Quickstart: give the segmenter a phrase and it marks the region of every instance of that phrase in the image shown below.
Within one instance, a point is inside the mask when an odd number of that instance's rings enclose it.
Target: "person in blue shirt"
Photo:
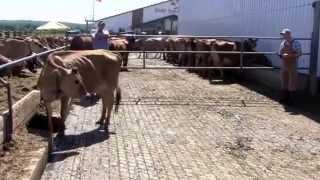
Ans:
[[[97,25],[97,31],[94,35],[93,40],[93,49],[108,49],[109,43],[108,45],[108,40],[110,36],[110,35],[108,31],[104,31],[104,29],[106,25],[103,21],[99,21]]]
[[[299,57],[302,55],[302,50],[300,42],[296,40],[292,37],[292,34],[290,29],[283,29],[281,33],[280,33],[282,36],[284,40],[281,42],[279,51],[279,55],[282,61],[281,74],[281,76],[282,96],[280,100],[282,103],[291,104],[293,103],[293,97],[297,88],[297,66]]]

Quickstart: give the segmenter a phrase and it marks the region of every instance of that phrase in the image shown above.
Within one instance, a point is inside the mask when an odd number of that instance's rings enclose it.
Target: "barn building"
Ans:
[[[292,30],[295,37],[311,38],[314,24],[314,10],[312,5],[315,0],[279,0],[230,0],[226,1],[216,0],[201,0],[201,3],[195,3],[194,0],[179,0],[179,11],[178,34],[192,35],[237,36],[249,36],[272,37],[279,37],[279,32],[284,28],[289,28]],[[259,40],[257,49],[260,51],[278,51],[279,48],[280,40]],[[299,67],[308,69],[309,65],[310,56],[303,56],[299,62]],[[308,40],[304,41],[300,41],[302,44],[304,52],[310,52],[311,41]],[[277,67],[281,66],[279,57],[272,55],[268,57],[271,60],[273,65]],[[308,70],[300,70],[301,74],[307,74]],[[317,76],[320,77],[320,68],[318,68]],[[263,76],[269,72],[263,71]],[[318,67],[320,67],[320,61],[318,61]]]
[[[97,20],[97,22],[101,20],[105,22],[108,30],[115,33],[133,31],[137,33],[143,32],[147,32],[149,34],[155,34],[161,31],[166,34],[177,34],[177,28],[178,10],[175,2],[171,1],[164,1],[162,2],[145,7],[126,12],[112,16]]]

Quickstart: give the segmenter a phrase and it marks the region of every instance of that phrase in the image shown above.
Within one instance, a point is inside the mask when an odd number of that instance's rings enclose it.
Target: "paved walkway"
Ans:
[[[320,179],[320,124],[300,114],[294,115],[285,111],[283,107],[276,102],[245,87],[237,84],[222,85],[218,84],[213,85],[195,75],[182,70],[133,70],[130,72],[121,74],[121,85],[123,92],[123,98],[118,114],[113,114],[111,122],[111,129],[112,133],[108,139],[103,131],[98,130],[95,122],[100,116],[101,103],[86,107],[75,105],[68,118],[66,135],[65,139],[56,139],[55,143],[57,150],[54,154],[52,163],[48,164],[42,179],[46,180],[69,179],[111,180],[124,179],[266,179]],[[154,65],[164,63],[159,61],[153,61]],[[131,60],[131,64],[137,65],[138,61]]]

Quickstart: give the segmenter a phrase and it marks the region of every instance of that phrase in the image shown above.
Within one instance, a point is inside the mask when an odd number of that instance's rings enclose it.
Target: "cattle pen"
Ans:
[[[320,142],[317,136],[320,131],[320,125],[315,122],[318,118],[296,109],[281,105],[263,88],[248,84],[213,84],[185,70],[233,69],[238,70],[269,69],[273,70],[278,68],[272,67],[256,67],[244,66],[244,54],[264,54],[277,55],[277,52],[245,52],[242,48],[238,51],[112,51],[119,53],[127,52],[131,53],[128,68],[132,71],[120,73],[120,85],[124,90],[124,97],[121,103],[120,112],[111,119],[112,131],[109,138],[93,124],[101,107],[101,102],[83,99],[76,103],[67,120],[67,127],[66,136],[62,138],[56,137],[51,159],[41,179],[182,179],[257,178],[279,178],[314,179],[319,176],[320,168]],[[148,59],[146,53],[217,53],[240,54],[240,66],[234,67],[205,67],[175,66],[158,59]],[[231,36],[152,36],[156,37],[215,38],[245,39],[252,38],[270,40],[281,40],[275,37]],[[20,59],[10,64],[0,66],[0,69],[12,67],[21,62],[65,48],[56,49]],[[5,120],[6,141],[10,141],[12,132],[12,114],[9,122]],[[143,53],[143,60],[134,57],[135,53]],[[303,55],[314,57],[315,52],[304,52]],[[299,69],[312,71],[312,66]],[[311,38],[298,38],[300,39],[313,42]],[[8,101],[11,108],[9,88]]]
[[[1,82],[0,88],[6,88],[7,93],[8,111],[7,117],[3,122],[3,142],[0,143],[1,144],[5,144],[9,143],[12,139],[12,135],[14,130],[13,123],[13,115],[12,106],[13,106],[12,102],[11,91],[10,83],[1,78],[0,79],[0,84]],[[61,47],[43,52],[36,54],[30,55],[30,56],[15,60],[6,64],[0,65],[0,71],[4,71],[8,69],[12,68],[24,62],[32,60],[34,58],[35,58],[46,55],[55,51],[61,50],[66,48],[68,46],[63,46],[65,47]]]

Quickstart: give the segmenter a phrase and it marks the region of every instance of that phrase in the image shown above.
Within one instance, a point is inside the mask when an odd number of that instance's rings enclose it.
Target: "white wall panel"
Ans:
[[[172,2],[163,2],[165,3],[156,4],[158,5],[151,6],[144,8],[143,19],[143,23],[148,22],[165,17],[173,15],[177,15],[178,12],[174,9],[174,6],[170,3]]]
[[[129,13],[122,14],[108,18],[103,20],[106,24],[106,29],[111,30],[115,32],[118,32],[119,28],[122,28],[126,30],[131,30],[132,22],[132,12],[127,12]]]
[[[180,0],[179,4],[180,8],[178,26],[178,30],[179,34],[201,35],[231,35],[235,36],[239,35],[270,36],[279,36],[279,32],[286,27],[291,28],[295,37],[311,37],[311,35],[313,24],[313,12],[312,3],[315,0],[201,0],[197,1],[191,0]],[[278,50],[280,41],[261,40],[258,46],[258,50],[263,51],[274,51]],[[303,56],[299,63],[299,67],[309,67],[309,56]],[[305,52],[310,52],[310,41],[301,41]],[[270,57],[270,58],[275,66],[280,66],[280,61],[278,57]],[[320,70],[318,74],[320,77]]]

